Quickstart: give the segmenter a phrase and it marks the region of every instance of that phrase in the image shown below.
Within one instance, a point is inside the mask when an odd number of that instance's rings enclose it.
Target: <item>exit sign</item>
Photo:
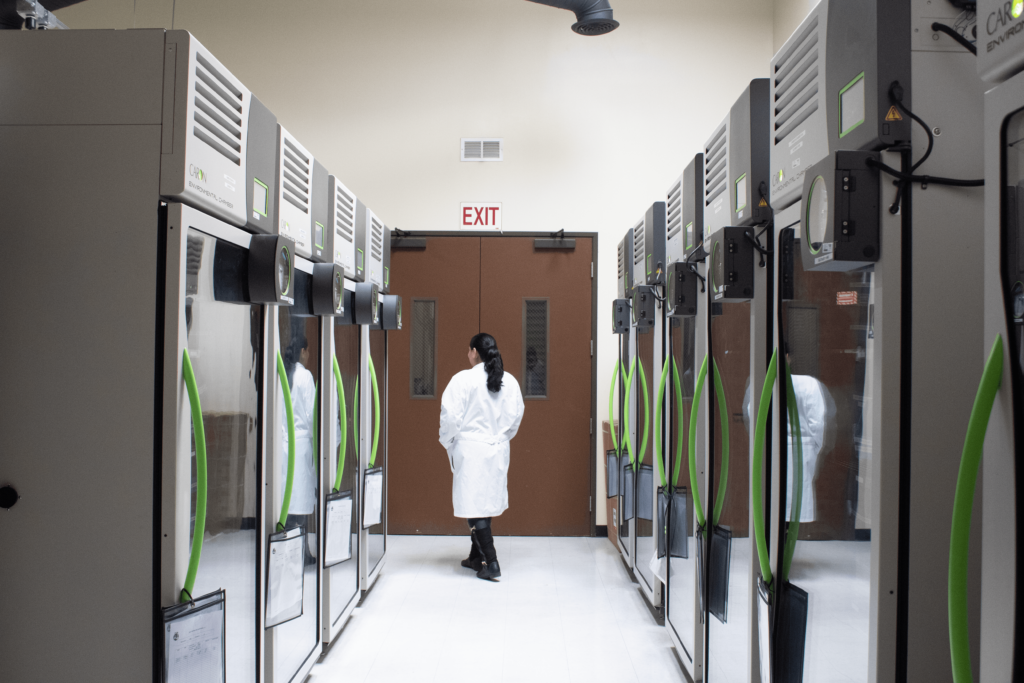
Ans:
[[[461,230],[484,230],[488,229],[501,230],[502,218],[501,203],[461,203]]]

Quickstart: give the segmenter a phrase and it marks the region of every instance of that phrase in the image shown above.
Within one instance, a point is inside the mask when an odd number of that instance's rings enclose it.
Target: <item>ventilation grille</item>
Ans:
[[[774,68],[774,89],[773,122],[774,140],[776,145],[809,118],[819,107],[819,21],[816,15],[799,33],[788,50],[779,59]]]
[[[197,52],[194,74],[195,78],[194,119],[193,135],[236,165],[241,165],[242,136],[242,122],[246,114],[243,107],[243,94],[232,82],[206,59],[202,54]]]
[[[671,188],[668,194],[667,201],[667,240],[671,240],[682,231],[682,227],[682,195],[681,191],[682,187],[682,179]]]
[[[346,241],[350,243],[354,243],[354,231],[355,199],[341,184],[336,182],[335,203],[335,226],[336,234],[342,237]]]
[[[283,195],[284,199],[305,213],[309,213],[309,195],[311,183],[311,159],[294,144],[286,134],[283,138],[282,181]]]
[[[626,270],[626,266],[625,241],[621,241],[618,246],[618,277],[620,281],[625,278]]]
[[[463,138],[461,141],[461,161],[503,161],[503,143],[502,139],[492,138],[488,139],[474,138]]]
[[[640,221],[633,229],[633,252],[634,266],[637,272],[643,272],[643,262],[645,250],[645,236],[644,221]]]
[[[705,150],[705,205],[710,206],[713,201],[727,189],[727,174],[728,140],[727,128],[724,124],[713,138]]]
[[[371,230],[371,246],[370,244],[371,259],[375,260],[379,262],[383,262],[383,225],[373,216]]]

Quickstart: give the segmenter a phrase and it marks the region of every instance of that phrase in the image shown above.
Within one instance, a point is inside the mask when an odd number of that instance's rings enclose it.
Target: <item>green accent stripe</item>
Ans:
[[[1001,335],[997,335],[984,369],[968,424],[956,486],[953,511],[948,577],[948,609],[950,650],[954,683],[972,683],[972,674],[968,620],[968,601],[967,594],[970,524],[976,481],[982,455],[985,436],[996,396],[1000,387],[1003,370],[1003,343]]]
[[[763,458],[767,416],[772,397],[772,389],[776,379],[778,350],[774,349],[762,388],[755,429],[752,468],[754,479],[751,486],[752,496],[752,511],[755,539],[762,578],[766,584],[771,585],[773,579],[767,547],[765,528],[762,485],[763,475]]]
[[[685,416],[683,402],[682,389],[678,366],[673,356],[672,364],[677,414],[677,440],[676,457],[674,465],[673,482],[673,486],[678,487],[683,459],[684,433],[683,425]]]
[[[783,582],[787,581],[799,534],[800,520],[802,509],[802,497],[804,466],[802,444],[802,431],[792,378],[791,372],[786,362],[785,367],[787,412],[790,424],[790,430],[794,435],[796,454],[794,466],[793,501],[791,501],[790,520],[787,532],[781,576]]]
[[[285,489],[281,512],[278,523],[278,531],[285,529],[291,498],[294,479],[295,457],[295,428],[293,407],[290,389],[282,356],[278,350],[277,355],[277,373],[282,386],[282,391],[285,407],[287,423],[288,445],[288,462]]]
[[[667,490],[668,484],[662,461],[663,457],[661,443],[661,430],[660,420],[662,412],[662,405],[671,360],[671,356],[665,359],[661,376],[655,406],[654,445],[654,457],[657,465],[657,469],[662,488]]]
[[[203,547],[207,506],[208,484],[207,459],[204,424],[202,418],[202,410],[196,380],[188,351],[186,347],[183,352],[183,375],[190,405],[196,450],[197,490],[195,529],[184,586],[179,598],[181,603],[190,602]]]
[[[641,386],[643,393],[643,401],[645,414],[644,429],[640,447],[639,456],[634,464],[635,468],[646,451],[649,436],[651,411],[649,401],[649,394],[645,371],[642,360],[638,365],[640,372]]]
[[[690,480],[693,499],[699,527],[704,527],[706,521],[704,516],[697,478],[696,465],[696,438],[697,424],[700,402],[707,373],[708,357],[705,354],[697,379],[694,396],[691,408],[688,443]]]
[[[626,379],[626,391],[624,399],[624,430],[622,435],[622,439],[626,444],[628,456],[634,471],[636,458],[633,450],[633,441],[630,437],[631,404],[630,399],[633,378],[636,367],[636,359],[635,356],[631,362],[630,369]]]
[[[347,409],[343,382],[336,356],[332,358],[332,363],[339,403],[340,437],[337,471],[333,488],[333,492],[339,492],[342,480],[347,450]]]
[[[616,457],[621,456],[618,439],[616,426],[613,409],[614,401],[614,396],[616,392],[617,383],[620,372],[621,361],[617,359],[614,367],[610,392],[609,391],[608,409],[611,437]]]
[[[369,368],[371,376],[374,402],[374,430],[369,467],[372,469],[375,465],[375,461],[379,443],[380,421],[380,408],[378,382],[374,365],[372,355],[368,354]]]
[[[729,417],[723,385],[716,361],[712,360],[715,388],[718,405],[721,428],[722,456],[722,463],[719,476],[719,485],[716,497],[712,520],[713,525],[718,526],[727,491],[731,450],[729,435]]]

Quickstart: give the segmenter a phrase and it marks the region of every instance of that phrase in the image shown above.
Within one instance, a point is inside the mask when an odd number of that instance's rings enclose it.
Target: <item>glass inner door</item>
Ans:
[[[257,650],[259,593],[257,583],[260,544],[258,519],[260,486],[259,471],[261,418],[262,307],[217,300],[216,292],[242,291],[245,285],[237,269],[219,266],[245,260],[245,250],[191,229],[187,234],[186,290],[185,311],[188,351],[196,378],[207,448],[207,510],[202,552],[193,592],[194,598],[222,588],[226,591],[226,680],[232,683],[247,683],[258,678]],[[189,451],[178,456],[191,459],[191,532],[194,538],[197,483],[194,430]],[[179,420],[190,422],[189,406],[186,399]]]
[[[696,583],[696,549],[694,538],[693,484],[690,477],[688,446],[689,420],[693,403],[694,384],[697,371],[695,367],[695,318],[672,318],[670,325],[670,351],[675,368],[671,369],[666,390],[670,431],[666,451],[669,455],[669,482],[673,493],[671,505],[669,540],[669,558],[668,623],[683,645],[685,658],[692,663],[695,643]],[[685,514],[680,515],[675,508],[680,505],[685,506]],[[678,534],[685,536],[685,540],[674,538]],[[676,527],[681,519],[683,524]]]
[[[1009,354],[1012,360],[1012,369],[1014,400],[1018,420],[1015,426],[1017,437],[1016,453],[1020,454],[1024,448],[1021,435],[1024,431],[1024,410],[1020,410],[1024,402],[1024,111],[1019,111],[1008,118],[1004,135],[1004,157],[1006,177],[1004,191],[1002,230],[1002,279],[1009,340]]]
[[[306,546],[303,551],[303,609],[300,617],[274,627],[270,632],[274,636],[274,681],[290,681],[318,643],[319,614],[317,561],[319,546],[319,466],[317,410],[319,395],[320,359],[320,318],[312,316],[301,308],[307,299],[312,276],[295,269],[296,306],[278,308],[278,343],[290,389],[294,420],[295,452],[292,489],[285,528],[298,527],[305,529]],[[272,479],[283,501],[288,465],[288,427],[282,393],[279,389],[277,403],[278,419],[274,422],[281,427],[273,437],[277,440],[274,462],[269,465],[275,468]],[[273,378],[280,388],[280,379],[275,371]],[[275,513],[279,510],[275,499]]]
[[[786,405],[795,405],[798,421],[787,408],[776,413],[785,452],[782,461],[785,486],[780,503],[784,512],[777,580],[795,587],[796,601],[806,600],[807,618],[805,636],[798,627],[789,629],[788,639],[776,645],[776,658],[788,662],[788,680],[809,682],[824,680],[868,681],[871,543],[873,521],[870,504],[873,431],[870,418],[871,387],[866,380],[875,361],[874,335],[871,327],[872,271],[842,272],[804,271],[800,254],[800,234],[788,229],[780,234],[780,247],[795,256],[783,259],[791,273],[792,288],[780,287],[780,326],[779,377],[784,381],[783,369],[788,365],[793,386]]]
[[[627,557],[632,557],[634,548],[635,525],[633,520],[625,513],[627,504],[633,505],[634,491],[626,491],[627,485],[634,482],[633,476],[626,471],[630,466],[629,450],[625,442],[630,438],[630,433],[636,421],[635,414],[635,393],[631,388],[629,402],[626,401],[627,381],[633,357],[630,346],[635,342],[632,328],[629,334],[624,335],[620,347],[620,384],[619,391],[621,431],[621,455],[619,459],[620,472],[619,474],[618,523],[617,531],[620,545]],[[630,419],[626,420],[626,412],[630,412]],[[626,429],[628,421],[630,429]]]
[[[710,324],[709,357],[704,389],[713,437],[711,453],[713,461],[706,506],[709,512],[704,533],[707,552],[704,568],[707,587],[705,605],[708,612],[708,659],[706,670],[709,680],[715,683],[747,681],[750,675],[748,648],[750,633],[751,564],[753,545],[749,532],[749,426],[752,421],[750,410],[750,302],[713,304]]]
[[[375,371],[379,395],[380,415],[380,424],[375,458],[372,467],[383,467],[384,477],[382,512],[382,523],[368,528],[368,571],[372,572],[384,556],[386,548],[385,530],[387,521],[387,470],[386,466],[388,426],[387,417],[387,332],[382,330],[370,330],[369,335],[370,353]],[[371,413],[370,427],[371,433],[368,437],[371,441],[374,421],[373,387],[371,385],[371,400],[368,409]]]
[[[636,439],[634,445],[634,452],[640,464],[635,476],[636,484],[636,570],[650,590],[658,580],[651,569],[650,562],[656,551],[653,520],[656,516],[656,498],[653,492],[657,475],[655,469],[653,443],[654,403],[661,368],[655,368],[654,357],[657,336],[652,326],[637,332],[637,367],[635,372],[636,380]]]
[[[360,344],[360,327],[356,325],[336,325],[334,329],[335,356],[342,380],[345,403],[345,429],[344,466],[341,472],[340,485],[336,487],[339,492],[351,492],[353,502],[351,526],[352,558],[327,568],[330,578],[330,609],[331,623],[335,624],[358,591],[358,541],[360,500],[358,479],[359,463],[357,411],[358,407]],[[331,464],[331,480],[336,482],[339,460],[342,453],[341,435],[342,431],[340,421],[334,428],[334,445],[328,459]],[[333,390],[337,395],[337,387],[333,385]]]

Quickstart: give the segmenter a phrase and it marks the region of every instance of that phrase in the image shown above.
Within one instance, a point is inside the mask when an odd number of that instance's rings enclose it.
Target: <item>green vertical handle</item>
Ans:
[[[314,404],[313,427],[313,451],[312,458],[315,471],[318,475],[319,435],[319,425],[318,421],[319,417],[319,404],[318,387],[314,384]]]
[[[663,489],[667,489],[668,484],[662,463],[661,430],[660,420],[661,416],[661,407],[664,396],[669,367],[670,367],[671,357],[667,357],[665,361],[661,375],[655,406],[654,437],[654,457],[656,462],[660,482]]]
[[[696,436],[700,399],[707,373],[708,356],[705,355],[697,378],[690,416],[688,445],[690,480],[697,520],[700,527],[704,527],[706,521],[704,515],[697,482],[696,461]]]
[[[683,459],[683,434],[684,414],[682,388],[678,367],[673,357],[672,367],[677,411],[677,440],[676,457],[674,466],[673,481],[673,486],[678,487],[679,478]]]
[[[290,389],[285,368],[281,354],[277,352],[277,373],[281,383],[286,413],[288,441],[288,462],[285,489],[281,512],[277,526],[279,531],[285,529],[290,503],[294,479],[295,455],[295,430],[293,406]]]
[[[608,412],[611,436],[616,457],[620,456],[619,444],[613,410],[614,397],[617,386],[617,382],[620,372],[621,360],[616,360],[612,378],[608,402]]]
[[[370,461],[369,465],[371,469],[374,467],[379,442],[380,420],[380,407],[378,383],[373,361],[372,356],[368,354],[369,367],[372,383],[374,406],[374,430]]]
[[[203,547],[207,506],[208,486],[207,458],[204,426],[201,405],[195,377],[187,347],[183,352],[183,375],[190,406],[196,450],[197,482],[197,492],[195,528],[185,582],[179,598],[181,603],[190,602]]]
[[[716,361],[712,360],[715,388],[719,410],[722,439],[722,463],[720,471],[719,485],[716,497],[712,520],[713,525],[718,526],[726,495],[729,475],[730,453],[729,418],[723,385]]]
[[[357,374],[354,389],[353,425],[354,433],[354,442],[359,448],[359,431],[360,419],[361,417],[359,404],[360,400],[359,387],[359,377]]]
[[[804,467],[802,444],[802,430],[789,363],[785,363],[787,411],[790,425],[790,430],[794,435],[796,455],[794,471],[793,496],[790,512],[790,520],[787,532],[781,575],[782,582],[787,581],[798,538],[802,508],[802,498]]]
[[[752,467],[755,479],[752,483],[752,511],[755,539],[762,578],[767,585],[771,585],[773,578],[770,566],[766,540],[762,488],[764,443],[768,411],[772,397],[772,390],[777,374],[777,349],[775,349],[770,361],[762,389],[754,434],[754,449]]]
[[[625,404],[624,417],[624,428],[622,440],[626,443],[627,451],[631,465],[635,471],[635,457],[632,440],[630,437],[630,427],[631,409],[630,398],[633,378],[636,367],[636,358],[634,357],[631,363],[630,369],[626,379],[626,391],[624,399]]]
[[[641,386],[643,393],[643,398],[645,417],[643,434],[641,442],[639,454],[634,464],[634,471],[635,471],[646,450],[649,434],[651,411],[649,401],[649,395],[645,372],[642,361],[638,363],[640,372]]]
[[[998,334],[987,359],[971,413],[962,453],[955,493],[951,534],[948,580],[948,603],[950,650],[954,683],[969,683],[973,680],[970,651],[967,590],[970,526],[975,487],[988,423],[1001,382],[1003,369],[1003,340]]]
[[[343,382],[336,356],[332,358],[332,364],[339,404],[340,428],[340,441],[337,470],[333,488],[333,492],[338,492],[340,489],[345,463],[347,448],[347,410]]]

